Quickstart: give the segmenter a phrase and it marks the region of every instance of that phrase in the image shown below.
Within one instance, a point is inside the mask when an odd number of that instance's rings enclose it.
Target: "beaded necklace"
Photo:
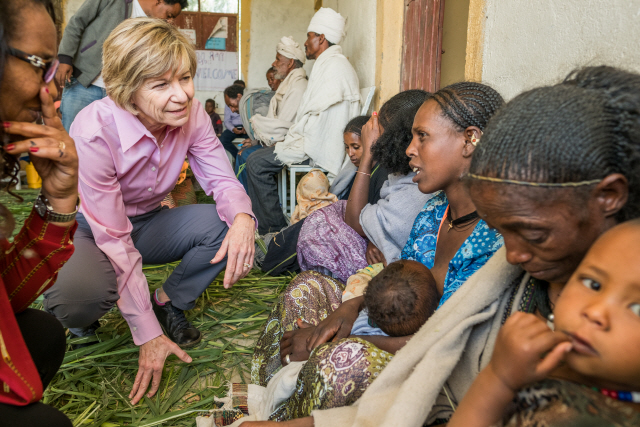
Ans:
[[[591,387],[591,389],[613,399],[625,402],[640,403],[640,392],[617,391],[613,390],[605,389],[603,388]]]

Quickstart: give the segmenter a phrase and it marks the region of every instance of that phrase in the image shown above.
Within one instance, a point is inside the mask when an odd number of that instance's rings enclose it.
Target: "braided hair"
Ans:
[[[412,139],[412,127],[414,118],[418,110],[430,94],[422,90],[407,90],[396,95],[388,100],[381,108],[378,115],[380,124],[385,130],[372,147],[373,159],[390,173],[405,175],[410,172],[409,159],[405,153]]]
[[[363,126],[370,120],[370,116],[357,116],[349,121],[346,126],[343,133],[352,133],[361,136]]]
[[[430,98],[436,101],[442,111],[443,116],[453,123],[454,127],[458,132],[462,132],[469,127],[473,126],[478,128],[483,131],[489,120],[504,103],[502,96],[494,89],[484,84],[472,82],[458,82],[450,85],[434,93]]]
[[[554,86],[537,88],[519,95],[514,99],[492,119],[473,157],[470,168],[470,174],[485,177],[549,184],[578,183],[598,180],[614,173],[624,174],[630,184],[627,204],[617,215],[616,220],[622,221],[640,216],[640,75],[607,66],[585,67],[569,74],[565,81]],[[592,185],[566,189],[583,198],[588,197]],[[469,183],[476,182],[470,178]]]

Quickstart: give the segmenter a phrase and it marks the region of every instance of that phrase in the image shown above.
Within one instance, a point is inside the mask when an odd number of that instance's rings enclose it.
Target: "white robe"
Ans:
[[[270,146],[277,142],[284,140],[285,136],[289,129],[296,121],[297,113],[308,84],[305,70],[301,67],[290,72],[282,82],[269,104],[269,110],[266,116],[259,114],[254,115],[250,120],[255,137],[265,145]]]
[[[312,165],[326,169],[329,173],[329,179],[332,180],[340,171],[346,156],[343,139],[343,132],[346,125],[351,119],[359,114],[360,104],[359,81],[354,69],[342,52],[342,47],[335,45],[330,47],[319,56],[310,75],[308,86],[297,114],[296,122],[288,131],[284,140],[276,144],[275,153],[278,159],[288,165],[300,163],[310,158]]]

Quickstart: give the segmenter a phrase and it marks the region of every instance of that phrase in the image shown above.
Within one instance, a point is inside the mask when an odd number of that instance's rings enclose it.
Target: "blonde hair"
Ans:
[[[153,18],[135,18],[125,20],[114,29],[103,44],[103,65],[102,76],[105,84],[107,95],[120,107],[136,115],[137,113],[132,101],[134,95],[140,88],[146,80],[159,77],[171,70],[172,76],[187,68],[194,79],[197,66],[196,52],[190,41],[174,26],[162,20]]]

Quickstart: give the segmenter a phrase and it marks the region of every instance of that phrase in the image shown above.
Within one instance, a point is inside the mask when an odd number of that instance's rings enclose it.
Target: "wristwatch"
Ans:
[[[41,193],[40,193],[36,199],[34,205],[36,211],[42,219],[48,222],[58,222],[62,223],[71,221],[75,219],[80,204],[80,200],[79,196],[76,205],[76,209],[74,212],[65,214],[59,213],[54,211],[48,199]]]

